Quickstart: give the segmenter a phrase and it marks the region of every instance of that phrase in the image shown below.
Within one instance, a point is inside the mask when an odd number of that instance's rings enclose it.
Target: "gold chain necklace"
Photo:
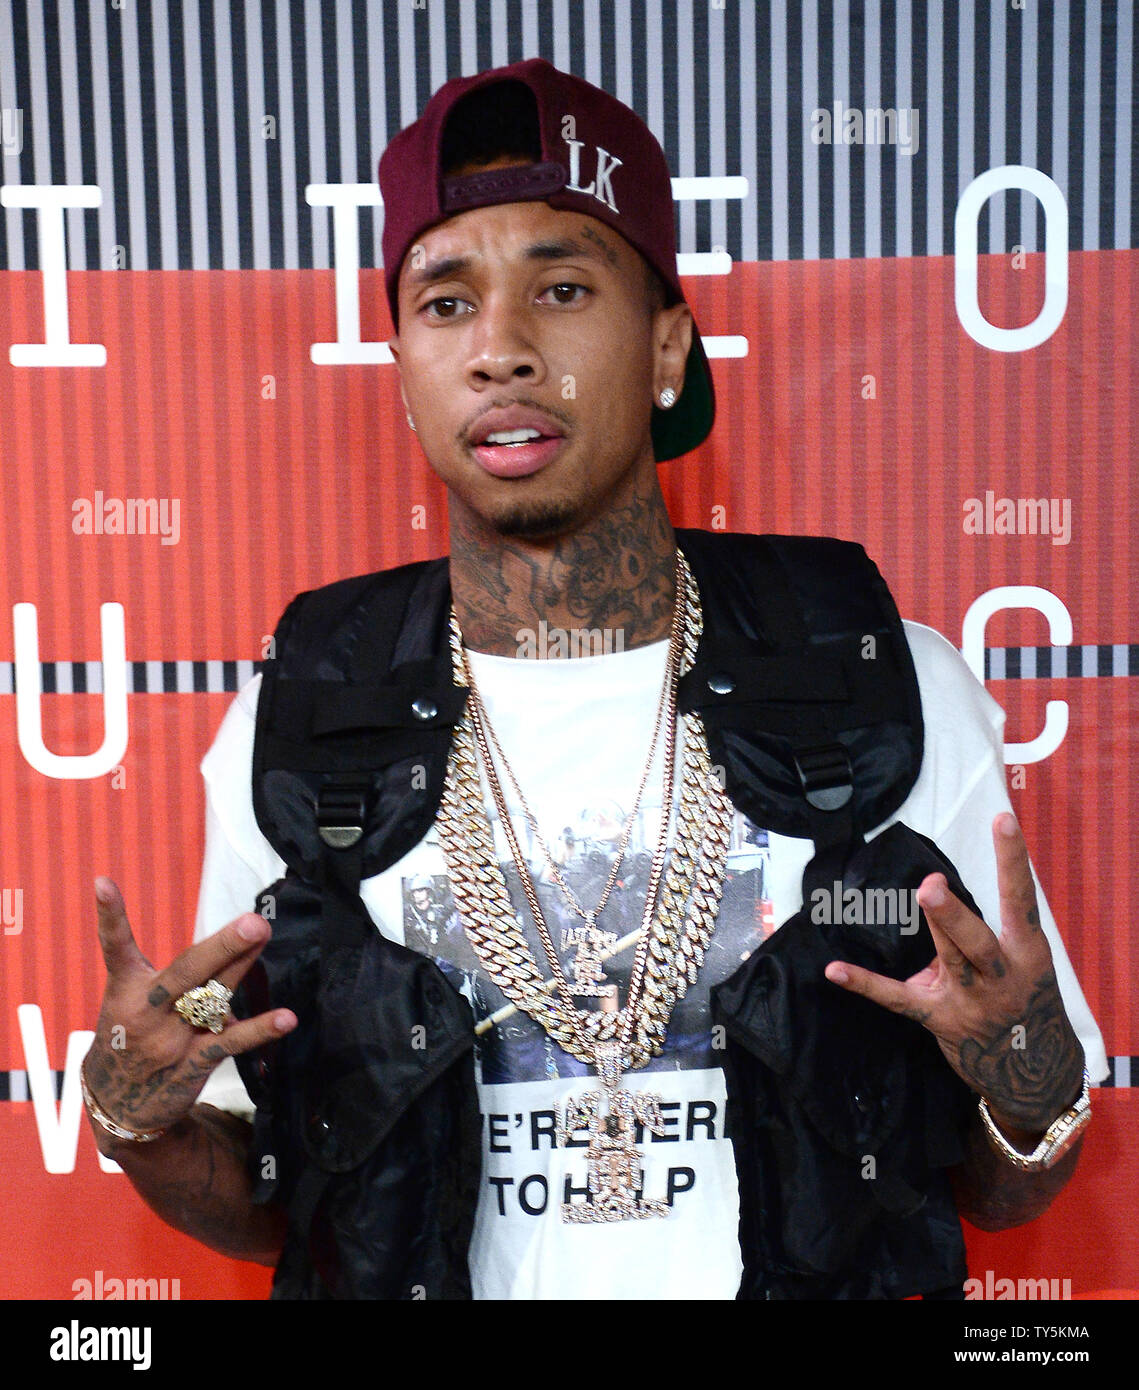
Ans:
[[[678,551],[676,600],[667,674],[666,773],[662,801],[662,827],[646,897],[645,912],[625,1008],[614,1011],[578,1009],[549,935],[525,857],[521,853],[493,764],[476,697],[456,725],[437,824],[456,906],[477,956],[506,996],[538,1022],[564,1050],[597,1068],[603,1088],[569,1101],[557,1129],[561,1147],[581,1125],[591,1128],[587,1157],[591,1202],[562,1205],[563,1221],[608,1221],[667,1215],[668,1204],[639,1197],[643,1168],[633,1140],[636,1123],[663,1135],[659,1094],[621,1091],[622,1073],[642,1066],[662,1050],[672,1007],[695,980],[714,927],[720,898],[733,809],[712,768],[701,718],[685,714],[682,784],[675,842],[665,867],[667,832],[672,810],[675,755],[677,680],[692,664],[702,627],[699,594],[682,553]],[[544,980],[520,924],[497,858],[479,774],[480,748],[500,819],[554,978]],[[451,647],[455,683],[472,685],[456,614],[452,610]]]
[[[554,882],[560,888],[573,911],[586,923],[571,939],[563,930],[562,948],[575,946],[573,997],[616,998],[616,986],[605,981],[603,965],[608,956],[616,953],[617,933],[602,930],[596,925],[614,886],[629,843],[653,762],[662,726],[668,721],[666,740],[675,733],[675,683],[671,678],[677,661],[682,628],[674,616],[666,666],[650,748],[632,808],[626,818],[608,878],[596,906],[590,912],[583,908],[556,864],[490,722],[461,639],[456,616],[451,612],[462,656],[464,677],[469,687],[473,713],[472,724],[488,774],[488,779],[502,823],[510,826],[507,835],[516,863],[524,867],[523,884],[533,883],[523,855],[518,851],[488,743],[501,762],[534,838],[542,852]],[[667,746],[664,779],[669,785],[674,771],[674,748]],[[663,859],[668,819],[663,822],[660,840]],[[550,959],[555,971],[561,966],[555,953]]]

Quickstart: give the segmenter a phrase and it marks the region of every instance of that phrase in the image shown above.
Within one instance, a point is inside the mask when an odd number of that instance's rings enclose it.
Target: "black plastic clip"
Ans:
[[[367,794],[371,789],[371,782],[356,782],[326,785],[319,790],[316,802],[316,820],[320,837],[325,844],[334,849],[347,849],[358,843],[364,832],[367,802]]]
[[[798,751],[793,756],[806,799],[811,806],[824,811],[839,810],[851,801],[853,794],[853,779],[848,749],[841,742]]]

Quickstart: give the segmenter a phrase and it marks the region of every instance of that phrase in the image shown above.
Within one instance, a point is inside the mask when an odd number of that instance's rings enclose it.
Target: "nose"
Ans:
[[[479,307],[471,341],[471,351],[467,369],[468,380],[474,389],[482,389],[489,385],[504,385],[514,380],[539,381],[544,377],[544,365],[539,351],[528,328],[524,312],[504,296],[488,295]]]

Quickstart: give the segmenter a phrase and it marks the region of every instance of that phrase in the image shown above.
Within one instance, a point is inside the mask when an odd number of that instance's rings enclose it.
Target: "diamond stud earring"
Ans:
[[[670,387],[666,387],[660,392],[659,399],[660,406],[664,409],[669,409],[674,405],[677,398],[675,390]]]

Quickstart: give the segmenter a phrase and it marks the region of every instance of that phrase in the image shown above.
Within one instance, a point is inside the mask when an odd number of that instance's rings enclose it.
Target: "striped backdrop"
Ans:
[[[200,758],[292,594],[342,576],[445,552],[447,498],[408,431],[391,365],[322,365],[312,347],[338,338],[332,211],[307,200],[315,185],[372,184],[382,147],[446,78],[536,54],[599,83],[638,109],[662,140],[675,178],[719,181],[674,187],[685,288],[712,355],[719,414],[707,444],[660,472],[677,525],[830,534],[861,541],[880,564],[904,612],[960,641],[969,605],[998,586],[1037,586],[1060,600],[1073,621],[1070,641],[1031,610],[997,613],[986,629],[984,676],[1007,712],[1010,743],[1038,735],[1049,700],[1067,703],[1068,733],[1050,757],[1014,769],[1013,800],[1111,1060],[1078,1182],[1040,1222],[999,1236],[968,1232],[971,1264],[1009,1275],[1072,1277],[1077,1291],[1139,1286],[1139,1228],[1123,1219],[1139,1186],[1139,938],[1129,925],[1139,823],[1139,481],[1139,250],[1139,107],[1133,2],[858,3],[716,0],[295,0],[0,0],[0,186],[94,186],[100,205],[64,212],[70,341],[105,346],[103,368],[13,366],[7,347],[44,341],[38,213],[0,204],[0,909],[22,894],[22,927],[0,933],[0,1139],[9,1185],[0,1245],[0,1297],[63,1297],[92,1273],[181,1279],[182,1298],[264,1295],[266,1275],[215,1257],[152,1220],[119,1177],[100,1170],[66,1078],[69,1040],[95,1024],[104,979],[89,896],[92,875],[109,872],[122,886],[144,951],[166,961],[188,941],[203,850]],[[1028,352],[993,352],[965,332],[955,310],[954,218],[962,192],[981,172],[1010,163],[1042,171],[1060,188],[1068,218],[1068,304],[1057,332]],[[115,775],[56,779],[33,768],[17,740],[14,605],[36,605],[43,745],[60,754],[88,754],[104,737],[100,604],[124,606],[129,744]],[[1044,298],[1044,215],[1037,199],[1016,191],[995,194],[979,214],[977,299],[992,325],[1028,324]],[[968,535],[962,509],[985,495],[1070,501],[1072,537]],[[98,496],[178,501],[180,539],[77,533],[74,509]],[[916,110],[917,147],[815,143],[819,118],[838,110]],[[382,208],[360,207],[360,340],[380,345],[390,332],[379,254]],[[33,1117],[31,1076],[43,1078],[40,1121]]]
[[[374,182],[378,157],[390,135],[416,116],[432,90],[448,78],[539,55],[608,89],[639,111],[660,139],[675,176],[743,175],[751,191],[743,202],[680,209],[680,250],[724,247],[736,261],[942,255],[952,250],[956,198],[977,173],[1000,164],[1023,164],[1048,172],[1068,201],[1073,249],[1131,248],[1139,231],[1139,147],[1132,133],[1136,95],[1134,17],[1132,0],[1026,0],[1023,11],[1004,3],[723,0],[494,0],[293,1],[126,0],[120,11],[104,0],[0,0],[0,106],[23,111],[23,150],[4,154],[3,182],[99,184],[103,206],[67,214],[69,266],[77,270],[121,266],[133,269],[327,268],[331,263],[329,218],[305,206],[306,183]],[[906,157],[811,142],[812,112],[842,107],[919,110],[917,152]],[[1042,249],[1042,212],[1028,194],[1008,193],[982,212],[981,250]],[[38,267],[34,212],[7,210],[0,250],[6,269]],[[363,264],[381,266],[379,216],[362,212]]]

